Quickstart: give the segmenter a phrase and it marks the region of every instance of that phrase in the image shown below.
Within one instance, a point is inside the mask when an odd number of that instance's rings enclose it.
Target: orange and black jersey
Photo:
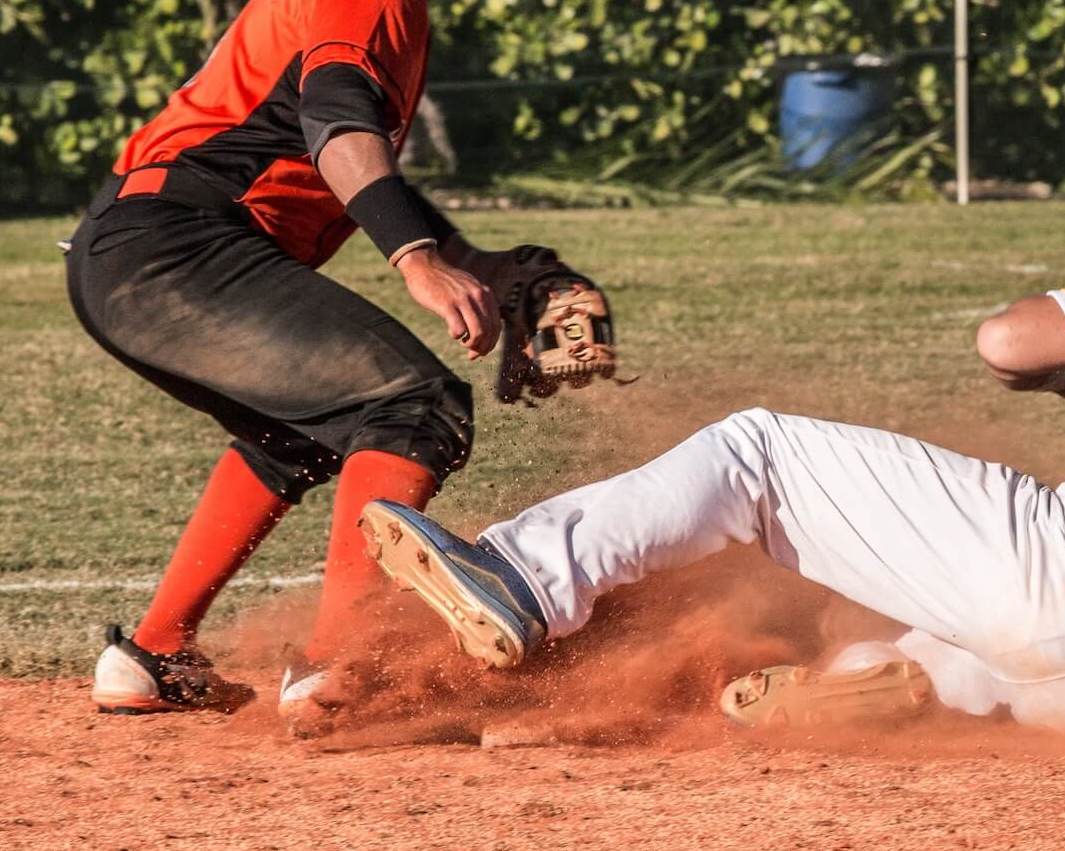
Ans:
[[[398,151],[406,135],[423,90],[429,39],[427,0],[250,0],[198,74],[172,96],[166,108],[129,140],[114,169],[119,175],[160,163],[183,166],[245,207],[254,222],[295,259],[315,267],[326,261],[356,228],[318,173],[313,162],[329,137],[340,129],[358,129],[387,134]]]

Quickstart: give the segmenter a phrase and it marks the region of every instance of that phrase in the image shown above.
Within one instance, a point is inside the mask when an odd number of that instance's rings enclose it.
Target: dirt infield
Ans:
[[[316,592],[228,589],[213,610],[204,643],[223,671],[255,684],[261,699],[235,715],[112,717],[93,712],[88,675],[107,621],[134,625],[224,439],[210,423],[168,401],[107,361],[70,317],[55,240],[70,235],[71,220],[0,224],[0,371],[4,376],[6,489],[0,497],[0,577],[12,590],[0,597],[0,672],[24,677],[0,683],[0,849],[611,849],[1060,849],[1065,845],[1065,738],[1021,729],[1008,721],[935,713],[907,727],[768,736],[736,730],[722,721],[715,702],[726,680],[767,664],[812,661],[844,641],[893,635],[899,628],[769,565],[757,552],[742,548],[602,600],[592,629],[554,646],[520,673],[485,673],[457,654],[440,624],[411,598],[389,590],[370,595],[354,620],[333,734],[314,740],[290,739],[273,709],[283,660],[306,636]],[[490,370],[451,359],[483,400],[475,462],[433,504],[433,513],[470,533],[543,496],[641,463],[705,423],[752,404],[887,427],[1017,466],[1056,484],[1065,470],[1059,398],[1008,395],[994,386],[971,351],[975,324],[999,303],[1062,284],[1061,204],[1023,206],[821,208],[541,212],[467,219],[470,230],[499,246],[535,239],[567,246],[567,256],[608,284],[622,334],[625,373],[643,376],[624,391],[604,383],[528,410],[489,402]],[[332,499],[313,494],[245,569],[242,578],[305,579],[322,557]],[[332,267],[443,352],[443,332],[387,280],[372,246],[355,243]],[[481,730],[513,723],[532,731],[540,746],[481,750]]]
[[[0,804],[0,847],[126,849],[468,848],[503,849],[581,848],[760,849],[1060,848],[1065,822],[1065,739],[1022,729],[1003,719],[969,719],[941,710],[905,727],[767,735],[737,730],[724,722],[713,704],[726,678],[761,664],[812,658],[855,636],[888,635],[898,628],[769,564],[753,550],[740,549],[607,599],[590,630],[558,645],[520,673],[485,672],[455,652],[446,633],[418,600],[386,588],[369,596],[342,668],[350,704],[336,714],[334,732],[318,740],[293,740],[275,715],[274,697],[286,636],[299,633],[312,605],[308,592],[286,594],[208,640],[225,671],[241,674],[259,689],[260,700],[234,715],[115,717],[93,712],[87,679],[0,682],[0,766],[9,780]],[[481,749],[481,730],[516,724],[540,743],[531,747]]]
[[[960,722],[952,732],[920,726],[917,733],[861,736],[846,744],[808,741],[781,746],[723,729],[715,717],[704,718],[707,744],[680,749],[660,744],[611,747],[563,746],[485,751],[471,744],[358,747],[335,741],[296,744],[286,737],[266,704],[232,718],[201,716],[119,718],[92,714],[85,679],[0,684],[0,710],[4,717],[0,762],[8,781],[0,805],[0,847],[7,849],[178,849],[427,848],[542,849],[546,848],[821,849],[1060,848],[1065,822],[1065,768],[1044,739],[995,723]]]

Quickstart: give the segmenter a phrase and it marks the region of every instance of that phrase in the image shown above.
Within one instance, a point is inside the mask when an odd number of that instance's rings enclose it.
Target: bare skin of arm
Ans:
[[[1010,389],[1022,391],[1045,391],[1065,394],[1065,313],[1054,299],[1045,295],[1036,295],[1019,300],[981,324],[977,337],[977,349],[992,375]]]
[[[429,247],[411,251],[399,260],[397,267],[403,276],[412,299],[421,306],[443,319],[451,336],[462,343],[472,359],[488,354],[495,346],[501,330],[500,311],[492,292],[470,273],[446,258],[437,248]],[[319,156],[318,170],[338,200],[345,205],[361,190],[379,178],[400,173],[391,144],[380,135],[364,132],[350,132],[337,135],[328,142]]]

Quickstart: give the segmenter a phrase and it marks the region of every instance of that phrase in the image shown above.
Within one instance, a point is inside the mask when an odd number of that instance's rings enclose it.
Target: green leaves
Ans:
[[[797,57],[870,53],[893,56],[924,47],[947,48],[953,43],[953,0],[767,0],[737,4],[691,0],[640,0],[626,3],[582,0],[463,1],[462,15],[477,15],[492,72],[512,80],[578,79],[572,87],[524,88],[516,130],[530,144],[517,146],[523,167],[563,168],[568,178],[579,173],[631,180],[653,180],[653,171],[701,163],[704,171],[775,144],[777,88],[782,68]],[[972,84],[979,102],[974,136],[978,169],[988,176],[1039,177],[1058,183],[1065,177],[1065,156],[1058,155],[1060,128],[1065,122],[1065,0],[974,0],[971,9],[973,47]],[[951,154],[939,133],[953,112],[953,69],[950,54],[922,56],[899,61],[893,149],[877,153],[887,160],[862,178],[865,189],[893,181],[905,191],[949,171]],[[702,158],[703,151],[725,137],[730,140],[713,158]],[[752,185],[748,178],[729,185]]]
[[[0,163],[0,192],[8,203],[43,204],[82,202],[109,167],[123,139],[148,115],[157,110],[208,47],[203,41],[202,12],[209,0],[124,0],[99,4],[90,0],[0,0],[0,55],[18,57],[18,62],[0,72],[0,145],[12,146]]]
[[[806,55],[874,53],[891,55],[910,48],[950,46],[953,37],[952,0],[748,0],[737,4],[703,0],[430,0],[435,47],[433,80],[499,79],[513,82],[515,94],[499,97],[481,92],[444,104],[461,147],[464,131],[480,171],[564,169],[567,175],[650,182],[669,170],[694,183],[730,162],[748,162],[741,181],[730,172],[729,187],[774,186],[779,177],[751,176],[747,155],[774,157],[779,69]],[[122,141],[165,103],[166,96],[196,69],[241,0],[0,0],[0,56],[16,58],[0,69],[0,191],[7,202],[82,201],[108,169]],[[1065,177],[1065,149],[1059,144],[1065,121],[1065,0],[975,0],[971,6],[976,167],[981,174],[1062,181]],[[926,55],[900,63],[895,114],[896,152],[905,151],[949,120],[954,107],[951,57]],[[892,160],[882,179],[912,186],[947,172],[950,149],[938,140],[920,146],[920,153]]]
[[[0,145],[11,147],[17,144],[19,138],[17,133],[14,128],[13,116],[9,115],[4,115],[0,117]]]

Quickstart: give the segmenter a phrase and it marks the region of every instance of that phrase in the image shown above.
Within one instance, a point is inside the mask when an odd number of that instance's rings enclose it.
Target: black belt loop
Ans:
[[[103,185],[94,197],[87,210],[87,216],[94,219],[99,217],[114,204],[123,181],[120,177],[112,175],[106,179]]]

